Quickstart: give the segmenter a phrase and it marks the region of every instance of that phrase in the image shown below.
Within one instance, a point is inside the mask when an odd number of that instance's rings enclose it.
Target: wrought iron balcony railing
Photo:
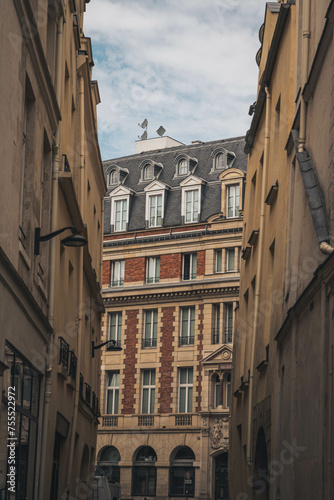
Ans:
[[[59,337],[60,344],[59,357],[59,363],[57,364],[61,364],[64,368],[68,369],[69,348],[69,344],[61,337]]]
[[[194,336],[180,336],[179,339],[179,346],[189,345],[193,345],[194,343]]]
[[[157,345],[157,339],[155,338],[145,338],[143,339],[142,340],[142,348],[156,347]]]
[[[85,383],[86,388],[85,399],[86,403],[89,405],[90,405],[91,399],[91,386],[89,384]]]
[[[69,352],[70,356],[69,369],[69,374],[74,381],[76,380],[76,372],[77,362],[77,358],[73,351],[71,351]]]

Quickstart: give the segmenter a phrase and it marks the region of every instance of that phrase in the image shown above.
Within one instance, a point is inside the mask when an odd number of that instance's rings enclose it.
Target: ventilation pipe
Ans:
[[[255,292],[254,312],[252,330],[251,359],[249,383],[249,389],[247,431],[246,460],[248,466],[251,467],[252,463],[252,452],[251,448],[252,426],[253,391],[254,370],[255,358],[255,351],[257,332],[257,326],[259,314],[259,308],[261,292],[262,262],[263,258],[264,238],[265,212],[266,208],[265,201],[266,195],[267,175],[269,159],[270,129],[271,97],[268,87],[265,87],[266,99],[265,131],[264,150],[263,169],[261,193],[261,206],[259,237],[259,250],[257,262],[257,271]]]
[[[55,334],[53,332],[50,341],[46,358],[46,375],[44,401],[43,425],[40,476],[39,489],[39,500],[45,500],[44,493],[45,469],[47,452],[48,438],[49,412],[50,408],[52,375],[53,366],[54,346]],[[58,123],[53,142],[52,153],[52,185],[51,189],[52,193],[51,208],[51,232],[57,231],[58,191],[58,185],[60,157],[59,153],[60,147],[59,142],[60,132]],[[54,313],[55,291],[55,273],[56,251],[56,239],[51,239],[50,244],[50,257],[49,288],[48,292],[49,296],[49,304],[48,319],[53,331],[54,330]],[[61,100],[62,70],[62,61],[63,39],[64,19],[62,14],[59,18],[58,26],[56,52],[56,78],[55,87],[57,100],[59,107]]]

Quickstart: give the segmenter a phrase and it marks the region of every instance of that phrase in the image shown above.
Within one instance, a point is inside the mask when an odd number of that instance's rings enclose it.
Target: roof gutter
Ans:
[[[261,87],[258,95],[256,107],[250,129],[247,131],[245,140],[246,144],[244,150],[246,154],[250,153],[252,149],[257,131],[266,102],[266,93],[265,89],[270,86],[272,74],[274,69],[279,48],[290,10],[290,4],[281,4],[280,10],[267,59],[267,62],[264,70]]]

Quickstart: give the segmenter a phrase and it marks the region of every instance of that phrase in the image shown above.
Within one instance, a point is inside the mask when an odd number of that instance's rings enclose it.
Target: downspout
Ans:
[[[308,80],[309,47],[309,42],[311,37],[310,24],[310,0],[304,0],[303,7],[302,48],[302,64],[301,69],[302,85],[302,89],[304,88]],[[307,106],[304,95],[302,90],[301,94],[300,111],[300,121],[298,145],[298,153],[308,153],[305,149],[306,140]],[[334,249],[330,244],[328,239],[319,242],[319,247],[322,253],[329,255],[333,253]],[[298,160],[300,164],[300,155],[297,154]]]
[[[266,194],[267,174],[269,159],[270,127],[271,95],[270,97],[269,87],[265,87],[266,97],[265,133],[264,146],[263,173],[262,177],[261,198],[261,209],[259,235],[259,250],[257,262],[257,271],[255,289],[255,294],[254,313],[252,329],[251,360],[250,369],[249,388],[248,392],[249,394],[248,409],[246,459],[247,464],[250,468],[252,464],[251,435],[252,437],[252,418],[253,396],[254,365],[255,363],[255,352],[257,328],[261,291],[260,284],[261,286],[262,265],[264,241],[265,208],[266,210],[265,202]]]
[[[44,491],[45,472],[48,440],[48,431],[52,378],[55,333],[54,335],[54,313],[55,291],[55,276],[56,254],[56,238],[50,240],[50,261],[49,284],[49,302],[48,319],[53,331],[48,349],[46,363],[46,374],[43,419],[43,428],[40,475],[39,492],[39,500],[45,500]],[[59,164],[59,152],[60,148],[59,141],[60,137],[59,122],[55,133],[52,151],[52,182],[51,193],[52,197],[51,204],[51,232],[57,230],[58,192]],[[64,23],[63,14],[59,18],[57,38],[56,55],[56,79],[55,86],[57,101],[60,108],[61,104],[62,68],[63,33]]]
[[[66,486],[66,491],[69,491],[71,484],[72,467],[73,463],[74,455],[75,438],[77,425],[79,401],[80,397],[80,382],[81,362],[82,350],[83,328],[83,315],[82,311],[83,297],[83,255],[84,249],[80,248],[78,269],[79,273],[78,280],[78,309],[77,313],[78,327],[77,358],[76,381],[73,414],[71,436],[68,464],[68,468]],[[79,81],[80,122],[80,164],[79,168],[80,176],[79,180],[80,184],[80,206],[82,217],[83,217],[85,209],[84,186],[85,150],[84,145],[85,138],[84,119],[84,79],[80,74]]]

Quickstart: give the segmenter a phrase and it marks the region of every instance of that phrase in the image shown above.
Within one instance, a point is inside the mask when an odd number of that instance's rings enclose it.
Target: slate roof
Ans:
[[[145,193],[144,188],[153,181],[140,182],[141,176],[140,164],[145,160],[151,160],[164,166],[158,180],[170,187],[168,191],[165,210],[164,227],[168,226],[181,225],[181,189],[179,185],[187,176],[175,178],[176,165],[174,161],[177,156],[183,153],[198,160],[194,175],[206,181],[202,189],[200,222],[204,222],[212,215],[220,213],[221,193],[221,183],[218,178],[221,171],[211,172],[213,164],[212,152],[221,147],[236,154],[232,167],[246,172],[247,164],[247,156],[244,152],[245,142],[244,136],[230,139],[213,141],[198,144],[184,145],[158,150],[146,152],[109,160],[102,162],[105,174],[111,165],[116,165],[121,168],[129,171],[124,183],[126,187],[134,191],[131,202],[128,231],[145,229]],[[111,201],[108,195],[116,188],[113,186],[108,188],[105,200],[104,221],[104,234],[110,234],[110,210]]]

